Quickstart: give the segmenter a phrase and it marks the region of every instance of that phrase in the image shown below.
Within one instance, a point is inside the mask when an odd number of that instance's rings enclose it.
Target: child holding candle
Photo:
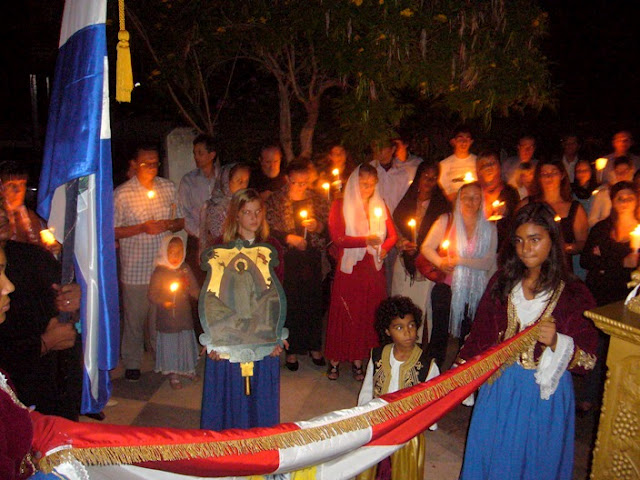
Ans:
[[[196,378],[195,369],[199,350],[194,331],[192,313],[189,297],[198,298],[199,286],[190,268],[184,261],[186,253],[185,244],[180,236],[167,236],[163,240],[159,250],[155,269],[152,274],[149,287],[149,301],[157,306],[156,326],[157,332],[155,371],[169,376],[171,387],[176,390],[183,388],[179,377]]]

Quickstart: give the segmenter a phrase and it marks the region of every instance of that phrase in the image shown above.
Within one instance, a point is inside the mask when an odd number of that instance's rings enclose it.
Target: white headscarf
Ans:
[[[451,285],[452,294],[449,329],[450,333],[455,337],[459,337],[461,326],[465,313],[465,306],[467,306],[467,314],[472,320],[476,309],[488,281],[488,271],[476,269],[461,265],[457,265],[454,270]],[[454,230],[456,245],[456,252],[459,257],[472,258],[482,258],[487,254],[491,244],[492,224],[484,217],[484,200],[483,196],[478,213],[474,235],[471,239],[467,238],[462,215],[460,197],[463,187],[458,193],[454,211],[452,231]]]
[[[156,259],[156,266],[162,266],[168,268],[172,270],[177,270],[183,263],[185,259],[186,253],[186,248],[184,240],[178,235],[168,235],[163,238],[160,246],[158,252]],[[182,257],[180,263],[176,266],[175,266],[169,262],[167,252],[170,241],[175,238],[179,238],[182,242],[183,249],[182,253]]]
[[[368,219],[360,193],[359,182],[360,165],[351,174],[346,184],[343,202],[343,213],[345,224],[345,232],[347,236],[362,237],[377,234],[383,241],[387,236],[386,226],[387,212],[385,204],[379,193],[377,183],[373,195],[369,200]],[[373,256],[377,270],[381,270],[382,264],[378,257],[377,249],[370,246],[355,248],[345,248],[343,254],[340,267],[341,271],[348,274],[352,273],[354,265],[365,257],[367,251]],[[376,209],[381,209],[381,217],[375,217]]]

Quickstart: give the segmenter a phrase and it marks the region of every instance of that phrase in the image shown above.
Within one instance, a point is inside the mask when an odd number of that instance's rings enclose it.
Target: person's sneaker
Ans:
[[[141,376],[141,373],[139,369],[127,369],[125,372],[125,379],[132,382],[139,381]]]

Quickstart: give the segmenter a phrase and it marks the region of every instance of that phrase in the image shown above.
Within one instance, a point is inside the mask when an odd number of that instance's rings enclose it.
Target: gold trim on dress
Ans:
[[[596,360],[596,356],[588,353],[576,346],[574,354],[572,359],[568,367],[568,371],[576,367],[581,367],[587,370],[592,370],[595,366]]]

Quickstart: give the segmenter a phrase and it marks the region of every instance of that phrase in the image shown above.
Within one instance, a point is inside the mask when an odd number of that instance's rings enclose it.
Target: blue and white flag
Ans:
[[[51,97],[43,163],[38,194],[38,213],[47,220],[59,242],[64,234],[65,200],[65,183],[77,178],[86,177],[78,199],[75,241],[75,265],[76,279],[82,288],[81,318],[84,366],[84,378],[81,413],[99,413],[110,397],[111,389],[109,371],[117,366],[119,351],[119,317],[114,228],[108,81],[108,67],[106,41],[106,0],[66,0],[64,9],[59,48]]]

